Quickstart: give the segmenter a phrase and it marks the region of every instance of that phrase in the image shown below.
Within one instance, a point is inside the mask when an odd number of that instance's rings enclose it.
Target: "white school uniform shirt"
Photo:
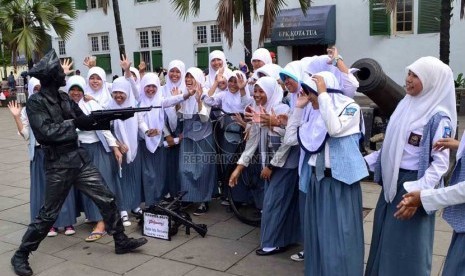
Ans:
[[[454,185],[438,189],[431,189],[421,190],[421,200],[423,207],[426,211],[433,211],[450,206],[465,203],[465,181],[458,183]]]
[[[328,134],[332,137],[343,137],[360,132],[360,116],[361,109],[359,105],[353,102],[347,105],[343,110],[340,116],[337,116],[340,114],[331,114],[336,111],[332,108],[332,101],[331,96],[327,93],[323,93],[318,96],[319,107],[320,113],[324,121],[327,129]],[[326,141],[325,146],[325,168],[331,168],[329,151],[330,151],[328,143]],[[317,154],[312,154],[309,159],[308,164],[312,166],[316,165]],[[355,109],[355,112],[352,111]]]
[[[78,128],[78,136],[81,143],[89,144],[97,142],[101,142],[97,135],[95,131],[80,131]],[[84,113],[84,114],[89,115],[92,111],[101,110],[104,108],[94,100],[86,102],[82,99],[79,103],[79,106]],[[117,147],[116,139],[112,133],[108,130],[103,130],[101,131],[109,147]]]
[[[433,160],[427,168],[423,177],[417,180],[404,183],[404,189],[409,192],[434,188],[440,182],[441,178],[448,170],[449,158],[449,149],[441,151],[431,150],[431,156]],[[419,164],[419,156],[421,149],[408,143],[408,136],[407,140],[400,163],[400,168],[408,170],[418,170]],[[440,122],[433,139],[433,144],[443,137],[447,128],[452,129],[451,123],[448,118],[443,118]],[[365,156],[365,160],[369,167],[370,171],[374,171],[374,167],[380,152],[376,151],[369,155]],[[412,133],[419,135],[423,135],[423,127],[412,131]]]

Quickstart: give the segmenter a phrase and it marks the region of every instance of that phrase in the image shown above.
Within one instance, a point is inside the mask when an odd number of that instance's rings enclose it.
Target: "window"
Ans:
[[[91,47],[92,47],[91,51],[94,52],[98,52],[99,50],[99,48],[98,37],[91,37]]]
[[[90,41],[91,51],[92,53],[105,52],[109,52],[110,50],[109,42],[109,38],[108,34],[91,34],[89,35]]]
[[[197,41],[202,44],[208,43],[207,42],[207,37],[206,26],[197,26]]]
[[[65,41],[61,40],[60,41],[59,39],[58,44],[59,55],[62,56],[66,55],[66,46]]]
[[[136,0],[136,3],[153,2],[157,0]]]
[[[97,58],[96,65],[104,69],[107,74],[112,73],[111,64],[111,57],[110,52],[109,37],[107,33],[103,33],[101,34],[89,34],[90,52]]]
[[[146,64],[146,71],[154,71],[155,69],[163,66],[161,46],[162,46],[161,39],[161,31],[160,27],[153,27],[151,28],[137,29],[139,40],[139,46],[140,52],[134,52],[134,66],[137,67],[143,60]]]
[[[222,50],[222,35],[218,25],[217,25],[215,20],[210,22],[199,22],[194,25],[194,39],[196,47],[195,52],[197,62],[196,66],[199,68],[204,69],[208,68],[208,63],[209,53],[215,50]]]
[[[95,9],[104,7],[103,6],[103,0],[88,0],[88,7],[91,9]]]
[[[151,31],[152,39],[152,47],[161,47],[161,42],[160,31],[158,30],[153,30]]]
[[[400,32],[411,33],[413,32],[413,0],[398,0],[396,5],[395,18],[395,28],[396,32]]]
[[[436,33],[440,31],[440,20],[441,0],[419,0],[418,13],[418,34],[427,33]]]
[[[211,42],[214,43],[221,43],[221,33],[218,25],[211,25],[210,28],[211,38]]]
[[[199,44],[217,44],[221,45],[222,41],[222,36],[219,27],[216,23],[217,22],[205,23],[203,22],[198,25],[195,26],[196,37],[198,45]]]
[[[106,35],[102,35],[101,38],[102,51],[108,51],[110,50],[109,45],[108,36]]]

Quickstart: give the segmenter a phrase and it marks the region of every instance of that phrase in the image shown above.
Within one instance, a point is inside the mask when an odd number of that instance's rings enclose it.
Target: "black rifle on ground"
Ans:
[[[161,106],[149,106],[151,107],[147,107],[133,108],[133,107],[118,109],[111,109],[92,111],[90,115],[96,121],[108,121],[120,119],[121,120],[125,120],[129,118],[133,117],[136,112],[145,112],[149,111],[153,108],[161,108]]]
[[[190,228],[192,228],[199,234],[203,237],[205,237],[207,230],[207,225],[203,224],[197,224],[193,223],[191,217],[187,212],[180,210],[179,202],[186,193],[187,195],[187,191],[180,191],[177,196],[173,198],[173,201],[166,205],[160,204],[156,204],[151,206],[146,210],[150,213],[154,213],[168,216],[175,222],[172,224],[171,235],[175,235],[179,226],[184,225],[186,228],[186,234],[190,236]]]

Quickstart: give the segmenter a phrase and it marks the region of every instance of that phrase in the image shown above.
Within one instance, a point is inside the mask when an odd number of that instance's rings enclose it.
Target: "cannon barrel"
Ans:
[[[390,116],[394,111],[397,105],[400,101],[405,96],[405,92],[404,88],[395,83],[393,80],[384,73],[379,63],[373,59],[369,58],[364,58],[357,61],[350,67],[360,69],[353,75],[359,80],[359,87],[357,91],[363,93],[375,103],[385,115]]]

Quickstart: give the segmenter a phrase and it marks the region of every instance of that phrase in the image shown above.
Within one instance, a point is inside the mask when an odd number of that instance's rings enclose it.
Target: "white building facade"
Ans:
[[[323,54],[327,45],[335,43],[348,66],[360,58],[372,58],[378,61],[386,74],[399,84],[403,86],[405,75],[405,67],[418,58],[424,56],[439,56],[439,0],[400,0],[396,12],[388,16],[384,12],[383,6],[370,4],[368,0],[313,0],[311,9],[321,6],[333,6],[334,13],[330,19],[322,15],[313,16],[315,20],[327,20],[326,26],[334,25],[334,42],[314,42],[310,36],[318,34],[315,30],[298,31],[304,20],[295,19],[287,25],[289,33],[281,32],[289,41],[274,41],[274,35],[264,45],[277,52],[278,62],[282,67],[294,59],[315,54]],[[216,12],[217,0],[202,0],[198,17],[190,16],[186,21],[180,18],[168,0],[120,0],[119,5],[125,48],[128,57],[136,66],[142,60],[147,62],[150,72],[161,66],[166,67],[171,60],[179,59],[185,62],[186,67],[195,66],[206,68],[208,60],[208,53],[215,49],[223,49],[229,62],[237,67],[240,60],[244,60],[243,31],[242,24],[234,29],[234,45],[229,49],[216,24]],[[119,54],[113,10],[109,6],[108,15],[104,15],[100,0],[76,0],[76,5],[80,10],[74,24],[74,32],[67,42],[53,38],[52,44],[61,58],[69,57],[73,59],[75,66],[85,77],[87,70],[81,63],[86,56],[96,55],[98,64],[107,71],[109,81],[114,74],[122,75],[119,65]],[[450,64],[455,76],[465,71],[465,21],[459,21],[459,7],[455,7],[450,30]],[[261,24],[260,20],[252,22],[252,51],[259,47],[258,40]],[[285,10],[299,8],[298,0],[289,0]],[[263,1],[259,1],[258,12],[263,13]],[[300,35],[308,36],[301,40]]]

